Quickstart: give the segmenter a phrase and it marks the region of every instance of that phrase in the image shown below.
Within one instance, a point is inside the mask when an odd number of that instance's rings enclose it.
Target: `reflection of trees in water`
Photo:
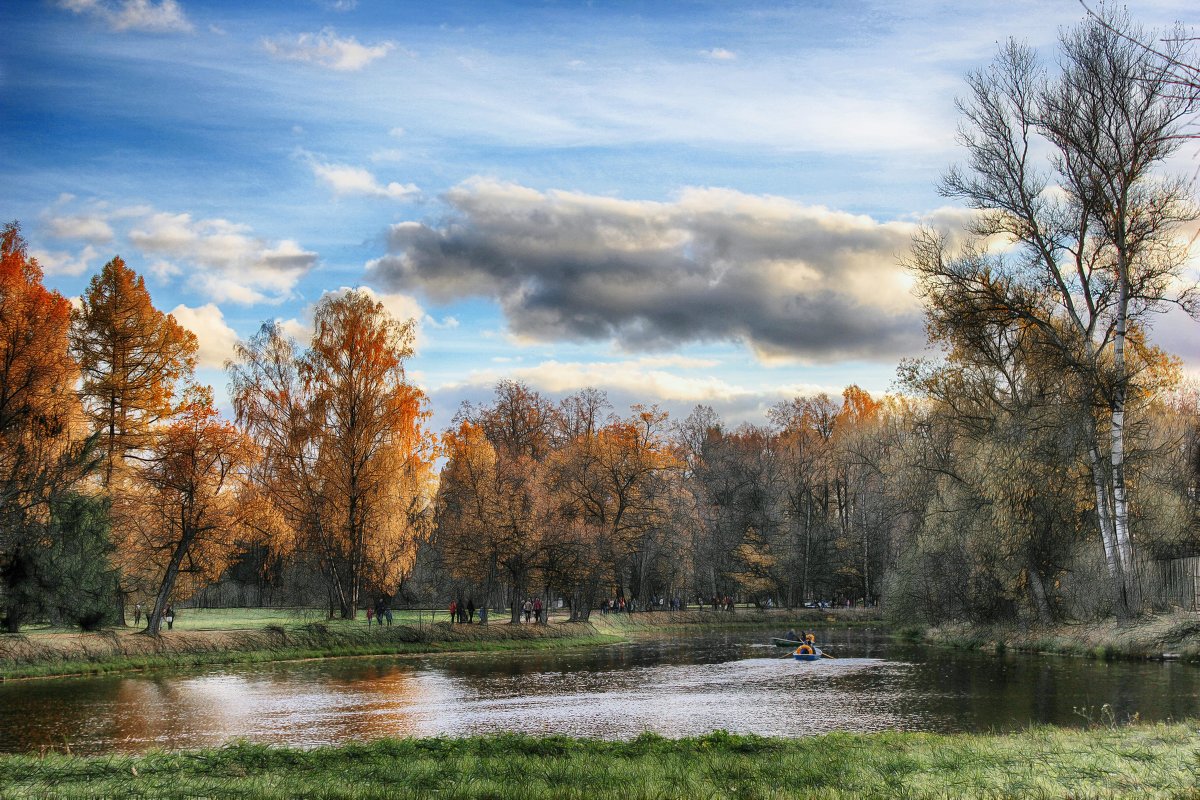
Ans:
[[[872,730],[892,726],[946,731],[1025,728],[1031,721],[1075,725],[1086,722],[1072,709],[1109,704],[1119,719],[1138,712],[1143,719],[1188,718],[1200,714],[1200,669],[1190,665],[966,653],[904,644],[869,631],[820,631],[819,640],[842,659],[807,668],[781,658],[764,644],[769,633],[703,634],[606,647],[538,653],[437,656],[418,660],[376,659],[299,662],[193,674],[35,681],[0,685],[0,749],[35,751],[68,742],[75,752],[206,746],[237,738],[302,745],[393,736],[456,734],[570,724],[578,734],[607,735],[632,724],[655,726],[671,735],[694,732],[693,726],[725,727],[735,723],[750,729],[795,735],[833,729]],[[803,713],[804,730],[788,709]]]

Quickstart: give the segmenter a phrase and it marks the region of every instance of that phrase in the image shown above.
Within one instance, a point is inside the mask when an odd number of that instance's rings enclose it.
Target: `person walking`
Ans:
[[[175,619],[175,612],[172,605],[168,604],[164,612],[163,618],[167,622],[168,630],[172,630]]]
[[[136,602],[134,610],[134,614],[135,626],[141,625],[140,624],[142,616],[142,602]]]
[[[525,623],[529,623],[533,607],[530,600],[526,599],[521,606]]]
[[[451,600],[449,607],[449,611],[450,621],[452,625],[456,620],[458,608],[456,600]]]
[[[472,623],[473,625],[476,611],[476,607],[472,598],[468,598],[467,605],[468,623]]]
[[[535,623],[544,623],[543,614],[543,605],[541,597],[535,598],[533,603],[534,619]]]
[[[375,609],[373,606],[369,606],[366,608],[366,612],[367,624],[370,630],[372,623],[375,613]]]

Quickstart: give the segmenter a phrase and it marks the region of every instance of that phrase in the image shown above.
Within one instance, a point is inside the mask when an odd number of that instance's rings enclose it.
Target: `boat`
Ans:
[[[793,659],[800,661],[816,661],[822,658],[823,654],[819,648],[809,646],[810,652],[800,652],[802,647],[797,647],[796,651],[793,652]]]
[[[776,647],[796,647],[803,643],[802,641],[773,637],[771,641]]]

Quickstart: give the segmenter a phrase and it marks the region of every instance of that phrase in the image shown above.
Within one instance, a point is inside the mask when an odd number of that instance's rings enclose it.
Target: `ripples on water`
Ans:
[[[23,682],[0,685],[0,749],[20,752],[69,743],[75,752],[212,746],[236,738],[306,747],[389,736],[467,735],[503,731],[629,739],[646,730],[675,738],[718,730],[793,737],[832,731],[1013,729],[1035,722],[1082,723],[1072,708],[1110,703],[1120,713],[1139,713],[1145,719],[1193,716],[1200,710],[1198,669],[1183,664],[1109,664],[1069,659],[995,658],[907,647],[870,632],[837,632],[825,639],[844,657],[804,663],[791,659],[789,650],[761,644],[762,634],[661,640],[557,653],[446,656],[419,660],[355,659],[216,669],[201,673]]]

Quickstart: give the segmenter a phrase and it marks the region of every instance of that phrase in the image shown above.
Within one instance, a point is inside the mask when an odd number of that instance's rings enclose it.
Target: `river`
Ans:
[[[787,658],[789,651],[767,645],[767,633],[701,631],[692,636],[660,637],[616,645],[534,653],[440,655],[417,658],[358,658],[213,668],[192,671],[0,683],[0,752],[29,752],[51,747],[84,753],[215,746],[233,739],[306,747],[391,736],[458,736],[502,731],[618,738],[650,731],[674,738],[716,730],[793,737],[840,730],[1007,731],[1038,723],[1080,725],[1103,719],[1105,704],[1116,719],[1169,720],[1200,716],[1200,667],[1181,663],[1117,662],[1012,654],[997,657],[907,644],[869,630],[822,631],[821,640],[835,658],[807,664]]]

